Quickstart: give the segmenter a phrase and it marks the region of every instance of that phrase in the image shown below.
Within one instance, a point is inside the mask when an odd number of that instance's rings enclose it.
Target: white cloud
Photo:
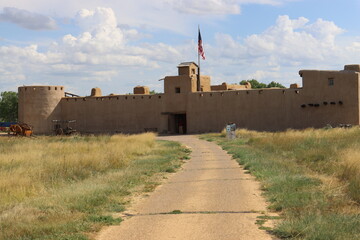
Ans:
[[[274,5],[280,5],[284,4],[288,2],[295,2],[300,0],[238,0],[236,1],[240,4],[257,4]]]
[[[0,71],[7,74],[0,74],[0,82],[9,83],[9,74],[7,69],[11,69],[12,75],[11,79],[20,85],[27,84],[32,84],[42,79],[54,84],[59,84],[59,78],[76,80],[75,84],[86,81],[91,82],[104,81],[111,81],[115,79],[126,80],[122,72],[130,68],[137,69],[152,69],[160,67],[159,62],[175,66],[183,54],[175,47],[162,43],[131,45],[128,43],[130,39],[136,38],[137,32],[136,30],[128,28],[124,30],[118,27],[116,16],[111,8],[97,8],[94,10],[88,10],[84,9],[78,12],[75,18],[77,24],[81,27],[82,31],[79,35],[75,36],[68,34],[63,37],[60,41],[54,42],[44,49],[40,51],[37,45],[30,45],[26,47],[10,46],[0,46]],[[27,76],[25,80],[23,76]]]
[[[261,56],[268,55],[277,57],[279,62],[286,64],[286,62],[303,62],[311,60],[315,61],[319,60],[324,61],[328,58],[333,56],[333,50],[335,46],[335,38],[344,31],[341,28],[337,27],[333,22],[325,21],[321,19],[312,24],[308,24],[309,20],[302,17],[293,20],[288,17],[290,16],[279,16],[275,25],[266,30],[264,33],[250,36],[245,40],[245,44],[249,50],[249,54],[253,54],[256,56]]]
[[[78,25],[83,28],[83,30],[91,32],[107,31],[111,31],[117,27],[117,20],[113,11],[111,8],[101,8],[99,7],[94,10],[83,9],[78,12],[75,18]]]
[[[156,45],[146,46],[146,48],[130,46],[126,45],[127,41],[127,36],[134,37],[136,30],[127,29],[124,35],[124,31],[117,26],[117,21],[114,12],[109,8],[97,8],[93,11],[82,9],[76,16],[76,22],[82,27],[83,31],[79,36],[73,36],[69,34],[63,37],[62,42],[53,46],[52,51],[64,54],[63,59],[74,64],[86,64],[97,65],[104,64],[108,65],[145,66],[149,66],[153,67],[158,65],[150,60],[147,56],[154,54],[154,51],[164,52],[168,48],[170,52],[172,49],[165,45]]]
[[[335,23],[323,20],[324,19],[318,19],[316,22],[305,27],[304,29],[313,36],[320,41],[325,45],[328,45],[329,47],[334,46],[334,41],[336,36],[344,32],[344,30],[335,25]]]
[[[15,64],[23,62],[25,59],[29,64],[34,63],[47,63],[49,59],[47,58],[45,54],[41,53],[38,52],[37,47],[36,45],[31,45],[23,48],[14,46],[4,46],[0,47],[0,51],[1,61],[5,63],[13,63]]]
[[[178,11],[184,13],[192,14],[211,15],[239,14],[240,12],[240,7],[236,0],[199,0],[195,1],[191,0],[178,0],[180,1],[175,1],[172,3],[174,8]]]
[[[242,40],[235,40],[230,35],[218,34],[216,38],[217,42],[217,46],[212,51],[220,57],[232,59],[238,58],[245,59],[262,59],[268,62],[274,62],[283,64],[302,63],[306,62],[310,60],[315,61],[325,61],[330,58],[335,57],[336,51],[340,49],[335,40],[338,35],[345,31],[331,22],[320,19],[310,25],[308,19],[301,17],[297,19],[290,19],[289,16],[279,16],[275,25],[270,27],[262,33],[251,35]]]
[[[282,77],[282,74],[280,72],[276,71],[270,71],[258,70],[253,73],[249,75],[246,76],[246,79],[256,79],[260,81],[266,81],[268,79],[276,79]]]
[[[92,10],[81,9],[74,17],[75,21],[81,28],[81,33],[74,35],[68,34],[46,47],[39,47],[35,44],[24,47],[14,46],[0,46],[0,81],[3,86],[12,86],[37,83],[71,86],[74,92],[80,94],[86,94],[92,86],[99,86],[98,81],[109,92],[120,92],[115,89],[121,89],[131,93],[131,86],[142,84],[159,87],[156,81],[165,75],[176,74],[176,66],[179,62],[191,60],[196,58],[196,42],[190,40],[179,45],[171,45],[159,42],[132,42],[131,39],[141,38],[142,33],[129,27],[121,27],[113,10],[109,8],[96,8]],[[255,78],[265,82],[276,81],[286,84],[301,81],[297,73],[300,68],[318,68],[351,63],[360,53],[360,39],[343,44],[336,38],[345,31],[332,22],[319,19],[313,23],[305,18],[292,19],[288,16],[279,16],[276,22],[263,32],[240,38],[221,33],[215,34],[215,45],[205,44],[207,60],[202,63],[204,74],[212,75],[213,83],[229,82],[233,83],[249,78]]]
[[[215,79],[222,78],[221,82],[226,81],[233,82],[249,78],[256,78],[262,81],[269,82],[274,80],[288,84],[292,82],[298,82],[299,84],[300,79],[297,73],[300,68],[304,68],[319,69],[323,68],[328,69],[330,65],[340,70],[338,67],[348,63],[352,63],[360,53],[360,41],[355,41],[351,43],[339,41],[338,37],[345,31],[339,27],[333,22],[319,19],[312,23],[307,19],[303,17],[296,19],[290,19],[290,16],[279,16],[275,24],[261,33],[253,34],[242,39],[236,39],[229,35],[218,33],[215,38],[216,42],[215,46],[207,46],[209,66],[213,67],[217,66],[221,68],[223,72],[229,72],[224,76],[214,71]],[[217,59],[213,62],[211,59]]]
[[[241,14],[241,5],[248,4],[255,4],[278,5],[297,0],[198,0],[194,1],[188,0],[139,0],[133,1],[85,0],[50,0],[18,0],[14,1],[0,1],[0,8],[7,7],[21,8],[29,11],[36,12],[57,18],[72,18],[81,8],[94,9],[99,6],[105,6],[114,10],[117,16],[118,24],[128,24],[132,26],[141,26],[150,29],[165,29],[184,34],[190,34],[189,26],[193,26],[193,22],[199,22],[199,17],[206,15],[206,20],[229,14]]]
[[[13,23],[25,28],[33,30],[52,30],[57,28],[57,26],[55,20],[49,17],[39,14],[30,12],[26,10],[16,8],[12,7],[6,7],[3,9],[3,13],[0,13],[0,21]]]
[[[220,15],[237,14],[241,14],[241,4],[255,4],[276,5],[280,5],[284,3],[293,1],[295,0],[199,0],[195,1],[191,0],[176,0],[170,1],[173,8],[178,11],[182,13],[192,14],[196,15],[200,14],[201,15]]]

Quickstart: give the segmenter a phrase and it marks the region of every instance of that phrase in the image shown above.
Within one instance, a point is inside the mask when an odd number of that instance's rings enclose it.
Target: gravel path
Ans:
[[[178,141],[191,148],[191,159],[184,164],[182,170],[170,176],[167,182],[157,188],[150,196],[139,201],[126,213],[131,216],[118,226],[113,226],[103,229],[98,236],[97,240],[166,240],[170,239],[193,240],[270,240],[275,238],[263,231],[258,229],[256,223],[256,217],[266,212],[266,204],[260,195],[259,184],[248,174],[224,151],[216,144],[198,139],[196,136],[183,135],[181,136],[173,136],[159,137],[159,139]],[[174,212],[180,214],[168,214]]]

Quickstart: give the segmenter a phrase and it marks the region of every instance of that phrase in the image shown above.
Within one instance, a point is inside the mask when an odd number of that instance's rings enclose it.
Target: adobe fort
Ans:
[[[319,128],[328,125],[348,124],[359,125],[360,93],[359,89],[360,73],[360,65],[346,65],[343,71],[300,70],[299,74],[302,78],[302,88],[293,83],[289,89],[251,89],[251,85],[230,85],[225,83],[215,86],[210,86],[210,76],[201,76],[199,81],[197,73],[198,67],[193,61],[178,65],[178,76],[168,76],[164,78],[164,94],[149,94],[149,88],[141,86],[135,87],[133,95],[116,95],[102,96],[100,89],[96,88],[92,89],[91,96],[82,97],[66,94],[63,86],[24,86],[18,88],[19,98],[19,122],[24,122],[33,126],[36,134],[53,134],[54,130],[53,120],[76,120],[75,128],[79,131],[85,133],[138,133],[148,131],[173,134],[182,133],[199,133],[221,131],[227,123],[232,122],[241,128],[270,131],[284,130],[289,128],[298,129],[312,127]]]

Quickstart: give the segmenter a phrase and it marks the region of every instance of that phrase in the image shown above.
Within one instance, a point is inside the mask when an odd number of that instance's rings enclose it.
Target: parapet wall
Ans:
[[[211,91],[216,91],[233,90],[244,90],[251,89],[251,84],[248,82],[247,81],[245,85],[233,84],[228,84],[224,82],[220,85],[212,85],[211,87]]]
[[[164,96],[163,94],[156,94],[154,95],[118,95],[98,97],[64,98],[61,100],[62,114],[62,119],[67,120],[76,120],[76,124],[75,128],[81,132],[86,133],[138,133],[148,131],[162,132],[166,131],[167,117],[161,114],[163,106]]]
[[[189,94],[187,101],[193,103],[188,105],[187,111],[188,129],[188,133],[195,133],[221,131],[227,123],[232,122],[236,123],[238,127],[243,128],[262,131],[278,131],[285,130],[289,128],[300,129],[311,127],[317,128],[324,127],[327,123],[335,126],[344,123],[359,125],[358,77],[354,75],[346,84],[338,84],[338,88],[318,89],[318,94],[314,94],[314,89],[271,89],[232,91],[226,91],[195,93]]]
[[[188,100],[192,102],[187,111],[188,123],[189,132],[195,133],[221,131],[227,123],[234,122],[238,127],[256,130],[262,130],[273,131],[282,130],[291,127],[295,128],[299,127],[299,123],[295,117],[297,111],[300,107],[302,101],[301,96],[302,90],[279,90],[258,90],[224,91],[205,93],[198,93],[190,94]]]

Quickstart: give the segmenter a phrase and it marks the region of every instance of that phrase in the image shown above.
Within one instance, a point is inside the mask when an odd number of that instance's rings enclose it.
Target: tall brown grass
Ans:
[[[165,172],[178,168],[188,155],[188,151],[175,142],[155,141],[155,135],[151,133],[136,135],[49,137],[28,138],[16,137],[0,137],[0,240],[17,239],[75,239],[80,240],[89,239],[87,234],[98,230],[105,225],[118,224],[122,219],[112,214],[125,210],[133,193],[152,190]]]
[[[4,208],[6,205],[24,201],[25,199],[43,194],[49,189],[56,187],[67,182],[81,180],[109,170],[122,168],[128,165],[136,156],[145,155],[150,152],[155,143],[155,135],[150,133],[134,136],[117,135],[111,136],[96,136],[80,137],[76,136],[68,138],[60,137],[42,137],[34,139],[24,138],[0,138],[0,210]]]
[[[264,150],[270,153],[277,154],[280,159],[285,159],[285,161],[307,166],[310,171],[315,174],[319,173],[327,175],[331,178],[335,178],[343,182],[347,187],[347,194],[355,201],[360,203],[360,127],[354,127],[349,129],[338,128],[330,129],[317,129],[295,130],[289,130],[282,132],[259,132],[240,129],[236,131],[237,137],[249,139],[248,142],[251,145]],[[336,180],[329,180],[335,183]]]
[[[348,181],[348,186],[350,197],[355,200],[359,202],[360,202],[360,150],[357,148],[349,148],[351,149],[347,149],[341,153],[342,157],[341,165],[342,164],[340,175],[343,180]]]

